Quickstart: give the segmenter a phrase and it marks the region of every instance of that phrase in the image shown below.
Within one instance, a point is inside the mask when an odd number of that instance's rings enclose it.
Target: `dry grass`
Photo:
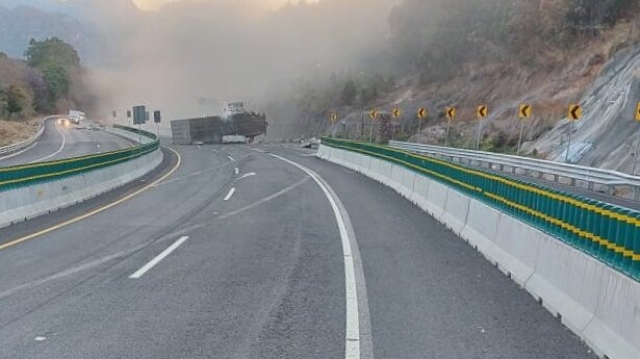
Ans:
[[[24,122],[20,122],[8,121],[0,120],[0,147],[5,146],[22,141],[27,139],[33,135],[38,131],[39,125],[39,120],[33,120]]]

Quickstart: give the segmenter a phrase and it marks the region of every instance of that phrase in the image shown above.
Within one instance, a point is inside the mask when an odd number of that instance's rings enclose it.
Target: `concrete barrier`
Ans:
[[[156,168],[163,161],[163,154],[160,149],[144,156],[123,163],[54,181],[52,181],[2,192],[2,201],[0,201],[0,228],[38,217],[87,200],[131,182],[143,176]]]
[[[597,355],[611,359],[640,359],[640,284],[623,274],[552,236],[482,202],[432,179],[398,165],[372,157],[366,162],[360,153],[345,157],[345,150],[322,146],[318,149],[320,158],[352,168],[392,188],[460,235],[503,272],[524,288],[548,310],[585,341]],[[370,168],[364,170],[365,162]]]
[[[630,358],[632,354],[634,358],[640,358],[638,347],[640,338],[640,290],[638,283],[620,273],[609,271],[603,271],[601,278],[595,318],[588,326],[583,334],[588,345],[596,349],[596,353],[601,356],[606,355],[610,358]]]
[[[493,208],[488,208],[482,203],[474,199],[468,199],[468,212],[464,226],[459,235],[471,245],[484,254],[495,263],[497,259],[493,259],[495,255],[495,245],[493,241],[497,234],[499,221],[501,213]]]
[[[495,246],[489,249],[485,254],[489,259],[498,264],[499,268],[506,274],[510,276],[515,282],[522,286],[530,279],[535,270],[538,256],[538,252],[543,235],[536,229],[508,215],[500,213],[496,234],[493,240]],[[491,208],[492,212],[497,210]],[[486,238],[491,240],[491,236]]]
[[[444,212],[446,204],[448,193],[448,187],[447,187],[436,181],[430,181],[428,188],[428,200],[427,207],[426,211],[432,216],[437,219],[441,218]]]
[[[411,194],[409,199],[416,205],[423,210],[428,212],[427,209],[429,203],[428,196],[429,188],[431,181],[424,176],[416,175],[414,179],[414,188]]]
[[[441,222],[443,223],[455,233],[459,235],[464,227],[465,227],[469,211],[470,198],[448,187],[444,211],[440,219]]]

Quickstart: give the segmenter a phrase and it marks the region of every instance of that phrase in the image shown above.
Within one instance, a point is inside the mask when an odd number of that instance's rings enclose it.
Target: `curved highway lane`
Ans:
[[[111,151],[133,146],[131,142],[119,137],[100,130],[88,128],[83,124],[79,127],[73,125],[67,126],[59,125],[55,119],[50,119],[45,121],[45,128],[43,134],[34,145],[23,152],[5,157],[0,159],[0,167],[4,167],[39,162],[56,160],[103,152]]]
[[[349,358],[503,358],[508,359],[595,358],[588,349],[532,298],[459,238],[388,188],[351,171],[292,150],[278,147],[216,146],[179,147],[182,165],[173,175],[126,202],[73,224],[0,251],[0,357],[14,358]],[[28,224],[0,234],[0,245],[33,231]],[[40,221],[54,222],[59,214],[55,213]]]

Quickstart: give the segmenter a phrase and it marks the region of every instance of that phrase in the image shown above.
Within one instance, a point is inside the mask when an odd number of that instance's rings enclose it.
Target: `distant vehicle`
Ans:
[[[62,126],[67,127],[71,125],[71,120],[67,118],[62,118],[58,120],[58,125]]]
[[[87,118],[86,117],[85,113],[80,111],[74,110],[70,110],[69,113],[69,121],[77,125],[81,123],[80,122],[85,120]]]
[[[221,116],[217,116],[173,121],[171,122],[173,141],[174,144],[187,145],[199,143],[216,144],[246,142],[252,143],[256,137],[266,134],[268,124],[266,120],[266,115],[245,111],[243,102],[236,102],[234,103],[229,103],[222,112]]]

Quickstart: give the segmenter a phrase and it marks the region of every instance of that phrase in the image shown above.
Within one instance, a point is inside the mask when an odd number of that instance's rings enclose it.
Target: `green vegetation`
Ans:
[[[69,106],[84,106],[83,100],[76,99],[74,93],[82,94],[85,98],[88,90],[84,88],[81,79],[84,71],[81,65],[81,61],[76,50],[70,45],[54,37],[40,41],[32,39],[25,53],[26,61],[7,57],[4,53],[0,53],[0,119],[22,120],[27,119],[37,114],[47,114],[67,111]],[[77,91],[72,91],[75,87]]]

